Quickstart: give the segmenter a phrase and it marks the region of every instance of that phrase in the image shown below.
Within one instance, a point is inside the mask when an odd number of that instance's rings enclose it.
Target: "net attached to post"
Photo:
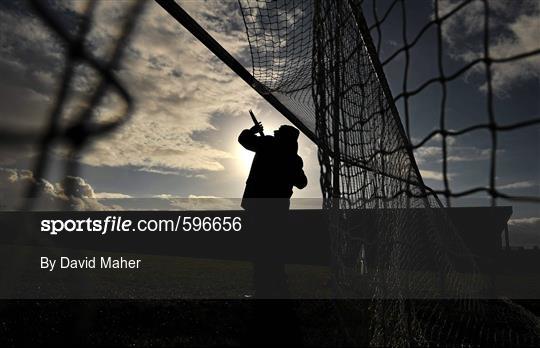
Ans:
[[[475,259],[454,228],[437,196],[424,184],[402,125],[358,1],[270,1],[240,0],[251,50],[254,77],[295,114],[297,118],[315,134],[321,171],[320,183],[323,195],[323,208],[329,211],[332,264],[337,298],[370,298],[371,325],[369,343],[373,345],[388,345],[397,346],[440,343],[461,344],[484,344],[504,337],[502,342],[532,342],[538,339],[537,321],[508,302],[487,306],[481,299],[492,290],[489,278],[479,272]],[[427,304],[418,299],[451,299],[447,301],[431,301]],[[488,322],[492,313],[500,320],[495,324]],[[520,323],[518,330],[512,320]],[[354,219],[360,212],[362,219]]]

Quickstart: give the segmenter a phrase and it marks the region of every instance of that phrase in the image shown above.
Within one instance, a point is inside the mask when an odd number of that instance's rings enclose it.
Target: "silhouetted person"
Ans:
[[[301,343],[300,328],[294,309],[294,303],[287,301],[262,301],[259,299],[278,298],[283,299],[289,297],[285,271],[285,261],[282,256],[284,246],[287,242],[286,235],[294,232],[287,228],[288,211],[293,190],[293,186],[302,189],[308,184],[303,169],[303,161],[297,153],[299,132],[296,128],[284,125],[274,132],[274,136],[263,136],[261,122],[249,129],[243,130],[237,140],[242,146],[255,153],[243,197],[242,206],[248,213],[248,223],[254,239],[253,248],[254,284],[256,299],[254,310],[255,319],[250,325],[251,344],[276,347],[286,344],[297,344]]]
[[[297,155],[299,131],[292,126],[284,125],[274,132],[274,136],[257,136],[263,129],[261,122],[251,128],[243,130],[238,139],[239,143],[248,150],[254,151],[255,155],[246,184],[242,202],[242,207],[246,210],[263,206],[287,210],[289,206],[289,200],[293,192],[293,186],[302,189],[307,185],[307,179],[303,171],[303,160]]]

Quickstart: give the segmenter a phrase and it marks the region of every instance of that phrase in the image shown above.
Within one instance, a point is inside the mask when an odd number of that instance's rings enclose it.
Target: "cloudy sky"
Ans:
[[[117,73],[137,102],[132,120],[111,136],[97,140],[88,147],[80,159],[81,168],[77,182],[83,205],[88,197],[105,208],[112,206],[110,199],[126,197],[192,197],[196,196],[241,197],[251,158],[236,142],[238,132],[252,124],[246,110],[253,109],[268,131],[288,122],[156,4],[148,1]],[[22,129],[40,134],[57,88],[64,61],[64,49],[56,37],[46,29],[24,2],[3,0],[0,6],[0,106],[2,129]],[[540,56],[494,67],[495,109],[498,123],[506,124],[540,117]],[[540,196],[540,133],[539,126],[499,135],[497,184],[504,193]],[[491,0],[493,34],[491,47],[493,56],[504,57],[540,47],[540,1],[521,1],[519,6],[511,6],[516,2]],[[234,56],[249,69],[251,65],[243,21],[236,1],[181,1],[182,6]],[[449,172],[452,190],[461,191],[472,187],[488,185],[490,137],[488,131],[479,131],[450,139]],[[446,108],[449,129],[461,129],[487,120],[485,85],[482,67],[470,71],[448,85],[449,96]],[[443,55],[446,71],[452,72],[481,53],[481,1],[476,1],[442,27],[446,50]],[[32,176],[31,170],[38,146],[29,144],[0,148],[0,197],[7,202]],[[109,53],[129,2],[113,2],[102,1],[96,11],[96,21],[86,42],[95,54],[104,58]],[[410,100],[411,136],[415,143],[438,127],[440,108],[440,85],[434,85]],[[408,82],[410,90],[437,74],[435,32],[430,30],[412,52]],[[515,208],[511,227],[529,236],[523,244],[540,243],[540,210],[538,205],[499,201],[500,205],[511,205]],[[426,183],[435,188],[441,188],[441,140],[435,139],[414,153]],[[320,197],[319,176],[316,148],[305,136],[301,136],[300,148],[309,182],[307,189],[295,192],[294,198]],[[50,153],[50,170],[46,173],[47,184],[42,187],[44,194],[62,198],[61,164],[66,152],[58,145]],[[64,117],[65,123],[82,104],[93,82],[92,71],[80,65],[73,87],[74,92]],[[402,44],[400,11],[393,11],[383,34],[381,56],[386,57]],[[430,17],[434,7],[429,2],[408,2],[408,34],[411,39]],[[50,4],[70,29],[77,27],[84,3],[79,1],[59,1]],[[385,67],[394,96],[402,91],[403,59],[402,54]],[[98,112],[101,119],[114,117],[119,98],[108,97]],[[452,201],[457,205],[490,205],[488,197],[483,194]],[[440,0],[441,15],[451,10],[458,1]],[[368,21],[372,9],[365,9]],[[384,13],[384,1],[378,13]],[[403,116],[402,103],[398,105]]]

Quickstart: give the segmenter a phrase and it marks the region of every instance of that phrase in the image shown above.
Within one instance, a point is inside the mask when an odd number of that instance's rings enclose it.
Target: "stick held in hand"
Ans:
[[[260,123],[256,118],[254,114],[250,108],[249,112],[253,121],[255,125],[259,125]],[[261,136],[264,136],[264,134],[262,130],[258,132]]]

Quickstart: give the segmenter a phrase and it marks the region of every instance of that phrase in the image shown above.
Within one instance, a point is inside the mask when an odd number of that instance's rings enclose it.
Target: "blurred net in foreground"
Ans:
[[[489,122],[455,132],[445,129],[444,102],[440,110],[441,127],[414,146],[409,141],[409,114],[405,114],[407,131],[403,128],[370,32],[363,15],[361,1],[272,1],[240,0],[251,49],[254,77],[295,114],[298,119],[314,133],[318,145],[324,209],[330,209],[330,229],[333,272],[338,296],[348,297],[365,296],[372,298],[371,344],[393,346],[443,344],[531,344],[539,339],[538,320],[508,301],[488,306],[476,299],[491,286],[489,278],[480,274],[474,258],[451,224],[437,196],[441,194],[447,198],[485,191],[494,199],[500,197],[537,201],[538,197],[511,197],[501,194],[495,187],[496,136],[498,132],[539,124],[539,119],[503,127],[497,125],[493,117],[490,64],[524,58],[536,54],[540,51],[526,52],[507,59],[495,60],[489,57],[489,46],[485,50],[485,55],[451,75],[441,75],[425,83],[441,82],[445,99],[445,84],[463,73],[474,64],[486,63]],[[446,138],[481,128],[489,129],[492,135],[490,187],[472,189],[456,193],[451,191],[448,184]],[[412,153],[412,149],[420,147],[437,134],[442,135],[443,174],[445,191],[434,191],[424,184]],[[358,209],[377,209],[374,238],[367,238],[370,231],[362,231],[363,226],[353,226],[348,216]],[[453,298],[452,306],[444,306],[440,301],[427,306],[414,305],[412,300],[420,298]],[[437,25],[439,31],[444,18],[439,18],[436,1],[433,19],[426,26]],[[386,14],[370,28],[380,32]],[[397,98],[409,98],[418,92],[405,91]],[[445,15],[446,19],[471,1],[464,1],[457,9]],[[481,2],[485,5],[484,20],[488,22],[489,10],[487,2]],[[406,43],[398,52],[411,50],[415,45]],[[405,1],[394,1],[388,12],[398,4],[406,6]],[[443,54],[439,37],[439,57]]]
[[[76,183],[81,151],[97,138],[109,135],[130,119],[134,106],[134,102],[129,93],[117,77],[116,72],[121,62],[130,37],[144,6],[144,1],[130,1],[116,11],[118,29],[110,47],[95,49],[89,39],[99,20],[96,9],[101,2],[94,1],[72,4],[75,9],[71,9],[73,18],[69,20],[61,10],[61,4],[48,3],[37,0],[28,1],[33,10],[59,41],[65,52],[65,59],[57,88],[53,97],[42,134],[37,134],[23,130],[0,130],[4,143],[9,146],[18,145],[36,144],[38,149],[36,159],[24,198],[22,209],[27,210],[34,209],[39,196],[48,190],[47,183],[43,179],[49,169],[53,147],[59,145],[64,146],[65,160],[62,164],[63,184],[64,209],[69,210],[76,209],[76,197],[80,196],[77,191]],[[118,101],[113,109],[118,112],[104,120],[100,115],[100,107],[111,100]],[[89,87],[85,96],[77,88],[77,77],[88,79]],[[70,108],[75,99],[78,105],[73,112]]]

